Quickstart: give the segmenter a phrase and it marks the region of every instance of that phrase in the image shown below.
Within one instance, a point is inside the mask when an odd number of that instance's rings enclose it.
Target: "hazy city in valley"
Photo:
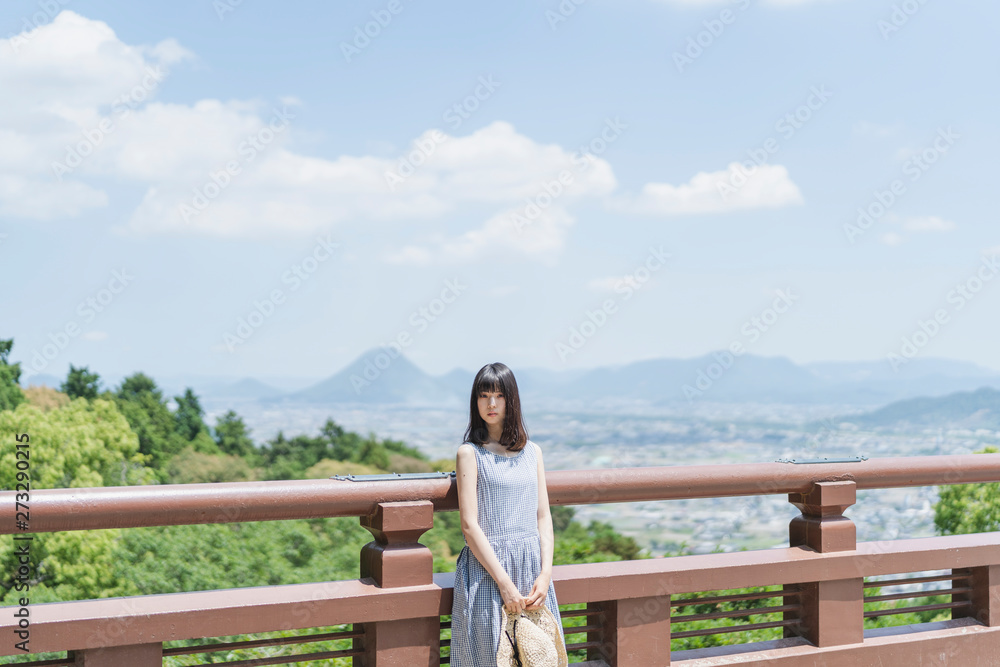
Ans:
[[[529,436],[543,448],[547,470],[556,470],[762,462],[841,457],[883,457],[968,454],[1000,441],[1000,374],[965,362],[922,359],[899,375],[882,362],[795,365],[783,358],[745,357],[732,364],[702,397],[689,401],[682,394],[687,377],[694,385],[701,370],[714,373],[715,354],[695,359],[656,359],[615,367],[567,372],[526,369],[518,375]],[[376,348],[327,379],[284,390],[251,379],[164,378],[164,387],[176,392],[182,383],[193,384],[203,397],[209,423],[230,408],[241,414],[258,443],[277,435],[315,434],[329,417],[348,430],[406,441],[433,459],[453,458],[468,422],[468,389],[474,372],[458,369],[441,377],[430,377],[402,355],[360,391],[355,389]],[[577,518],[613,522],[618,531],[635,538],[653,555],[787,546],[787,522],[798,513],[783,494],[768,496],[586,505],[576,507]],[[937,487],[858,491],[858,503],[845,513],[857,524],[859,541],[934,535],[933,504],[937,498]]]

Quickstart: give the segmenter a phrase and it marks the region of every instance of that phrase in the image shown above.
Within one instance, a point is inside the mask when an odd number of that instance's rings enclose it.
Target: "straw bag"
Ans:
[[[497,667],[568,667],[568,658],[565,646],[561,638],[557,622],[551,611],[545,607],[533,610],[525,610],[513,615],[508,615],[506,609],[502,607],[502,618],[500,644],[497,655]]]

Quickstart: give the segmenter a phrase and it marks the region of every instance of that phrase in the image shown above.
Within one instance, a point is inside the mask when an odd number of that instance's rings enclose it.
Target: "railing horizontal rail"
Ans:
[[[163,656],[186,655],[248,649],[272,646],[281,646],[294,644],[347,639],[364,636],[361,631],[339,631],[338,632],[320,633],[287,637],[279,637],[267,639],[237,641],[233,642],[216,642],[191,646],[163,648]]]
[[[32,606],[31,645],[36,652],[141,644],[153,637],[175,640],[241,635],[275,630],[275,618],[288,620],[300,628],[322,627],[382,621],[426,618],[451,614],[454,573],[434,574],[432,584],[382,589],[366,579],[37,604]],[[817,581],[833,581],[860,577],[994,565],[1000,545],[1000,532],[860,543],[854,551],[821,553],[802,547],[613,562],[554,566],[553,581],[561,605],[652,598],[669,609],[669,596],[712,590],[717,591]],[[10,636],[18,623],[0,607],[0,636]],[[11,642],[0,642],[0,656],[16,652]],[[710,628],[706,634],[719,632],[720,628]],[[749,624],[732,631],[753,628]]]
[[[347,657],[363,656],[363,650],[349,650],[330,651],[279,656],[268,658],[257,658],[225,662],[201,663],[192,667],[215,667],[220,664],[232,667],[254,667],[314,661]]]
[[[969,601],[958,601],[954,602],[923,605],[880,610],[864,611],[865,618],[921,612],[966,607],[970,605]]]
[[[729,618],[740,618],[758,615],[764,615],[790,611],[801,611],[801,605],[795,604],[793,605],[785,605],[766,607],[761,607],[738,610],[731,610],[698,614],[671,616],[671,623],[677,624],[688,623],[696,621]]]
[[[952,581],[969,580],[969,574],[957,574],[952,574],[932,575],[916,577],[868,581],[864,582],[863,588],[886,588],[894,586],[943,581]]]
[[[363,482],[326,479],[38,490],[32,492],[30,532],[43,532],[132,527],[356,516],[370,515],[379,502],[430,500],[437,511],[457,511],[457,494],[454,479]],[[859,489],[887,488],[1000,481],[1000,454],[972,454],[968,455],[886,458],[859,462],[804,465],[777,463],[643,467],[594,470],[550,471],[547,476],[549,501],[554,505],[565,505],[780,494],[808,492],[817,481],[854,481]],[[15,491],[1,491],[0,504],[13,508]],[[0,524],[0,535],[18,532],[13,521]]]
[[[956,588],[924,590],[914,592],[890,594],[871,596],[865,596],[862,600],[866,603],[871,603],[889,601],[904,599],[912,599],[948,595],[970,593],[974,590],[970,587],[960,587]]]
[[[736,632],[741,632],[772,628],[793,626],[798,624],[799,620],[783,620],[779,621],[735,625],[733,626],[715,627],[695,630],[675,632],[671,632],[671,638],[676,639]]]
[[[798,596],[800,592],[797,590],[785,590],[756,593],[739,594],[716,596],[709,596],[689,598],[678,598],[671,601],[671,607],[683,607],[726,602],[744,601],[775,598],[786,598]]]
[[[564,635],[580,634],[594,631],[598,631],[602,629],[602,626],[598,625],[587,625],[583,626],[564,626],[563,629]]]

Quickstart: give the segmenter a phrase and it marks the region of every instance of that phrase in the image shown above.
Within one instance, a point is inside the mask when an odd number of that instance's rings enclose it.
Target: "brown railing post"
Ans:
[[[599,647],[588,649],[588,660],[602,660],[610,667],[633,667],[637,665],[669,666],[671,658],[671,644],[670,625],[671,607],[669,593],[660,596],[608,601],[588,604],[588,609],[600,609],[601,613],[596,620],[602,629],[587,635],[587,642],[598,641]]]
[[[800,583],[792,587],[798,591],[797,597],[785,597],[785,604],[799,603],[799,612],[784,612],[784,619],[798,619],[798,625],[785,628],[785,636],[800,635],[819,648],[863,642],[863,577],[838,580]],[[799,546],[808,547],[820,553],[856,550],[856,526],[851,520],[843,516],[843,512],[856,502],[856,484],[852,481],[817,482],[810,491],[803,493],[789,493],[789,502],[800,510],[800,516],[793,518],[789,526],[789,543],[791,547]]]
[[[375,539],[363,547],[361,553],[360,574],[362,579],[371,579],[375,585],[384,588],[424,585],[433,583],[433,556],[429,549],[417,542],[421,535],[433,526],[433,504],[427,501],[379,503],[374,512],[360,518],[361,525],[371,532]],[[365,651],[361,663],[365,667],[436,667],[440,662],[440,617],[428,617],[359,624],[364,635],[354,640],[355,647]]]
[[[953,595],[953,601],[966,600],[970,603],[968,607],[958,607],[953,610],[953,618],[971,617],[986,626],[1000,626],[1000,564],[969,568],[967,584],[971,591],[967,593],[957,593]]]
[[[145,644],[108,647],[70,651],[68,657],[74,660],[73,667],[121,667],[125,665],[132,667],[162,667],[163,658],[162,649],[162,643]]]

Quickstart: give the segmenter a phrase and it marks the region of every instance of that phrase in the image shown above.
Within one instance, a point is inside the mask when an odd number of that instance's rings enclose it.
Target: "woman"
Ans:
[[[451,663],[452,667],[495,667],[500,638],[501,605],[510,613],[546,606],[554,615],[563,641],[559,611],[551,578],[554,541],[542,456],[539,447],[529,440],[522,418],[516,381],[510,369],[500,362],[481,367],[474,380],[470,400],[470,418],[464,443],[457,452],[456,466],[460,519],[466,543],[459,556],[456,567],[452,616]]]

